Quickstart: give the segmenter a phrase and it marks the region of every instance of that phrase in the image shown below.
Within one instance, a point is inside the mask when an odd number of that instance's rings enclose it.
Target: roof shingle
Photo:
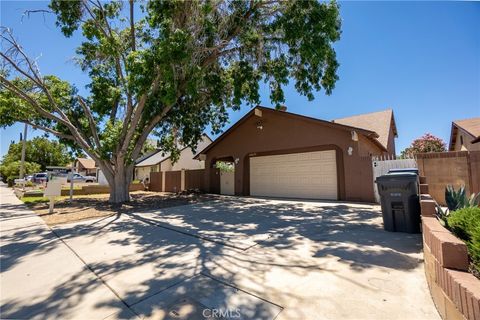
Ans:
[[[453,122],[457,127],[461,128],[470,134],[475,138],[476,138],[480,137],[480,117],[476,117],[478,118],[473,118],[453,121]]]
[[[393,111],[390,109],[386,110],[358,115],[332,120],[332,122],[360,128],[376,132],[379,136],[377,139],[386,149],[388,144],[389,139],[389,135],[391,126],[393,125],[393,131],[396,137],[397,135],[397,131],[393,115]]]

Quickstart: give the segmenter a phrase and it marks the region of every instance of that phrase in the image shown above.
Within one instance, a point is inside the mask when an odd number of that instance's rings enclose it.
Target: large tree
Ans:
[[[25,156],[25,161],[36,163],[40,165],[40,170],[45,170],[47,166],[64,166],[73,161],[73,158],[67,147],[57,141],[52,141],[44,137],[36,137],[31,140],[26,141]],[[12,162],[21,160],[22,141],[18,143],[11,143],[7,153],[3,158],[1,162],[2,165]]]
[[[84,40],[76,51],[78,64],[90,77],[89,96],[79,96],[73,86],[52,75],[42,76],[36,62],[27,55],[8,29],[4,29],[2,35],[3,46],[1,56],[5,66],[0,75],[1,84],[0,101],[0,125],[10,125],[16,122],[24,122],[74,143],[98,163],[111,187],[110,202],[123,202],[129,199],[128,188],[134,167],[134,161],[140,154],[144,143],[153,130],[160,139],[162,149],[168,152],[175,151],[179,140],[182,145],[195,148],[205,127],[210,124],[215,133],[227,122],[227,108],[238,109],[242,103],[253,105],[259,104],[259,84],[261,80],[269,85],[271,102],[278,107],[284,100],[283,87],[292,81],[299,93],[313,100],[313,92],[323,89],[330,94],[337,79],[336,73],[338,65],[332,44],[340,38],[340,18],[337,4],[308,0],[291,1],[275,0],[228,0],[180,1],[176,0],[141,2],[106,2],[95,0],[53,0],[49,7],[57,17],[57,24],[67,38],[80,29]]]

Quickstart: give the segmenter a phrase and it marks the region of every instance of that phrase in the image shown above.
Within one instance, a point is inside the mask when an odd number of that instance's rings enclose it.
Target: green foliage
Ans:
[[[414,140],[410,146],[401,152],[401,158],[412,158],[415,154],[420,153],[438,152],[442,152],[446,151],[446,146],[445,142],[441,139],[428,133],[427,133],[421,137]]]
[[[0,173],[3,179],[3,182],[13,181],[15,179],[19,177],[20,165],[20,161],[9,161],[11,162],[6,162],[1,164],[0,167]],[[39,172],[41,171],[41,167],[39,164],[32,162],[27,162],[27,161],[23,164],[25,164],[25,174],[30,174],[34,173]]]
[[[221,171],[222,172],[234,172],[234,164],[230,162],[228,162],[218,161],[217,163],[216,161],[215,167]]]
[[[49,197],[37,196],[26,196],[21,198],[22,202],[23,202],[26,204],[32,204],[41,203],[45,203],[50,201],[50,199]]]
[[[449,216],[447,220],[447,227],[458,237],[466,242],[470,256],[476,269],[480,272],[480,207],[469,207],[454,211]]]
[[[47,166],[64,166],[73,160],[72,156],[69,152],[66,146],[56,141],[50,140],[44,137],[36,137],[31,140],[26,140],[26,146],[25,161],[36,163],[41,166],[38,171],[44,171]],[[9,146],[9,150],[2,160],[0,164],[5,165],[12,162],[21,160],[22,142],[17,143],[13,143]]]
[[[229,109],[237,110],[243,105],[254,106],[260,103],[260,81],[265,82],[270,90],[270,102],[277,107],[285,102],[284,88],[291,82],[300,94],[312,101],[315,93],[323,90],[330,95],[337,80],[338,64],[333,44],[340,39],[340,20],[338,3],[313,0],[233,1],[196,1],[160,0],[138,3],[131,7],[135,13],[131,18],[127,1],[108,1],[52,0],[49,6],[56,16],[56,24],[67,38],[75,32],[81,33],[82,42],[76,51],[78,65],[90,79],[87,96],[80,98],[75,87],[53,76],[41,76],[33,59],[28,59],[15,43],[15,37],[2,34],[2,39],[7,40],[2,61],[8,68],[0,70],[2,85],[0,89],[0,126],[9,126],[16,122],[27,122],[55,134],[72,148],[80,148],[115,175],[118,170],[128,170],[141,153],[145,140],[153,133],[162,142],[161,149],[172,154],[172,160],[179,154],[179,146],[196,148],[206,127],[210,127],[217,134],[227,122]]]
[[[452,185],[448,185],[445,190],[445,199],[449,210],[452,211],[463,208],[470,207],[478,206],[480,201],[480,194],[476,194],[472,193],[470,197],[467,197],[466,193],[465,186],[461,186],[456,192]]]
[[[448,185],[445,189],[445,198],[447,205],[448,209],[451,211],[461,208],[462,208],[465,201],[466,195],[465,186],[461,186],[458,190],[459,191],[455,191],[454,187],[450,185]]]

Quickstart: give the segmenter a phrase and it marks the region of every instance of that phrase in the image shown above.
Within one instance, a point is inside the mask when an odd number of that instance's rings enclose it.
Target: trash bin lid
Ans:
[[[388,181],[417,180],[418,176],[418,175],[412,172],[392,172],[394,173],[390,173],[377,177],[375,181],[375,182],[382,181]]]
[[[406,172],[410,172],[414,173],[418,175],[419,173],[419,172],[418,168],[399,168],[395,169],[389,169],[388,173]]]

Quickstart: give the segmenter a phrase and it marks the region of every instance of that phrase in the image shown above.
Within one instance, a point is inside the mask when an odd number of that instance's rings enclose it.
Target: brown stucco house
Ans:
[[[379,117],[385,123],[377,125],[383,136],[367,128],[369,123],[362,123],[362,127],[339,123],[349,118],[327,121],[278,110],[258,106],[249,112],[195,157],[205,160],[205,185],[208,192],[221,194],[223,186],[229,184],[222,181],[224,176],[214,165],[219,161],[234,163],[234,171],[232,175],[233,194],[240,195],[341,200],[373,202],[374,198],[371,156],[388,154],[395,149],[394,138],[397,134],[392,110]]]
[[[454,121],[452,123],[450,139],[449,147],[449,151],[480,151],[480,117],[467,119]]]

